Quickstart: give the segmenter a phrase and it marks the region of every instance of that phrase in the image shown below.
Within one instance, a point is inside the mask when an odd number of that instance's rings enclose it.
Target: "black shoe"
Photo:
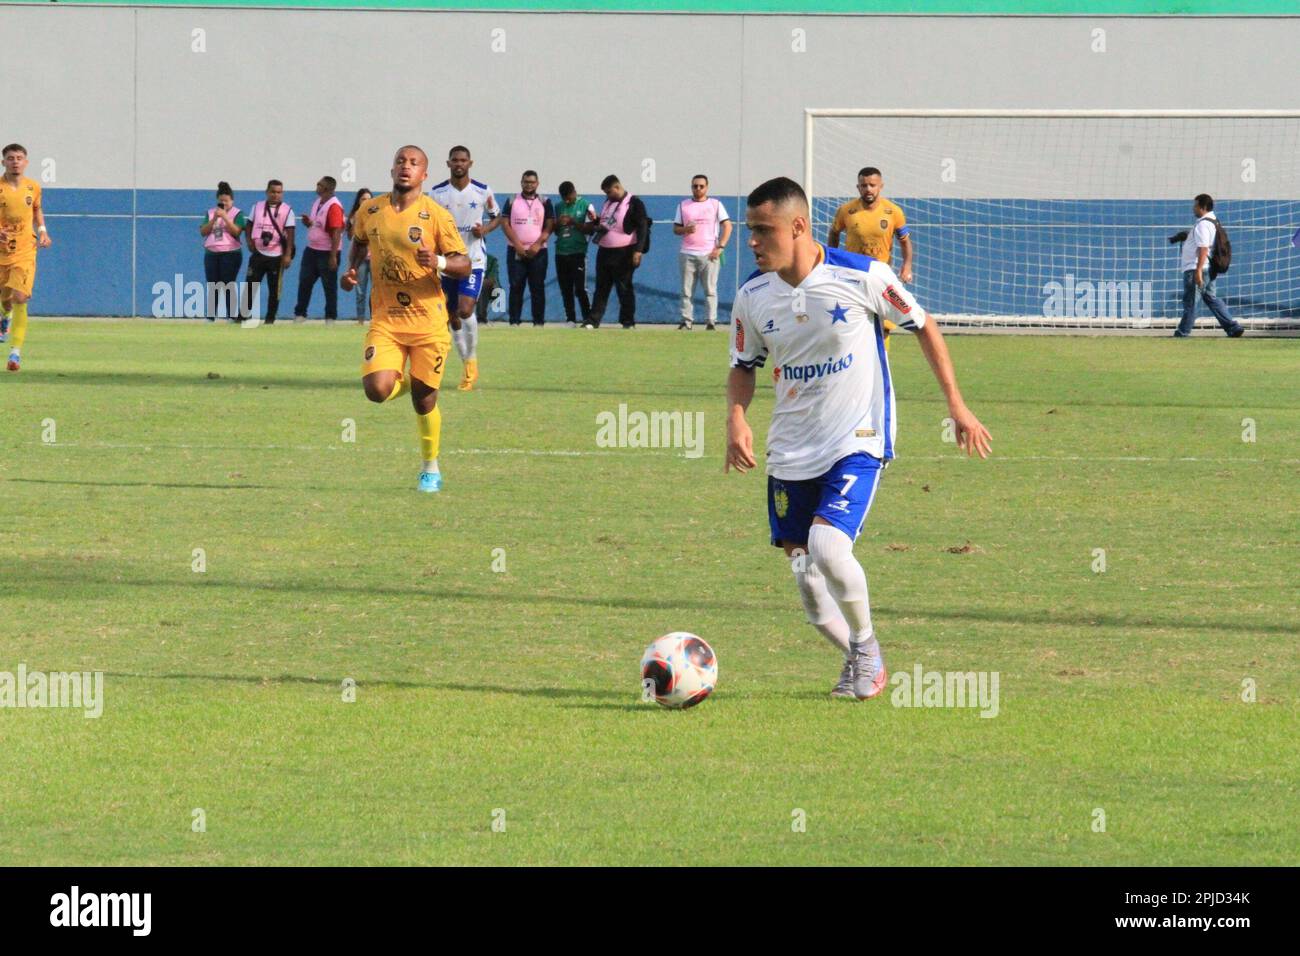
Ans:
[[[677,330],[684,330],[691,331],[692,327],[683,322],[680,322],[677,327]]]
[[[544,325],[544,322],[533,322],[534,327],[540,327]]]
[[[710,324],[706,326],[706,331],[717,331],[717,324]]]
[[[1227,332],[1228,337],[1233,338],[1243,337],[1246,328],[1238,324],[1234,330]]]
[[[1180,338],[1190,337],[1190,333],[1185,333],[1177,331],[1173,332],[1173,337]]]

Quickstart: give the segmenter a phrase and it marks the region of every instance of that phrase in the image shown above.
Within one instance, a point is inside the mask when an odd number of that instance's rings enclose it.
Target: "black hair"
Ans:
[[[860,169],[858,173],[858,178],[873,176],[883,176],[878,168],[871,166],[867,166]]]
[[[692,178],[692,184],[695,179],[703,179],[706,185],[710,184],[709,183],[709,179],[707,175],[703,174],[695,174]]]
[[[220,181],[217,186],[216,192],[216,196],[220,197],[224,195],[230,195],[233,199],[233,191],[228,182],[224,181]]]
[[[616,175],[610,174],[603,179],[600,187],[602,191],[606,191],[614,185],[620,183],[620,181]]]
[[[269,190],[276,186],[284,187],[282,181],[275,179],[270,179],[267,184],[266,189]]]
[[[561,197],[572,194],[576,194],[576,188],[573,182],[567,180],[559,184],[558,192]]]
[[[448,153],[449,160],[456,152],[464,152],[467,158],[472,158],[472,154],[468,147],[461,145],[456,145],[451,148]]]
[[[1199,207],[1207,212],[1213,211],[1214,207],[1214,200],[1209,194],[1203,193],[1196,196],[1194,201]]]
[[[797,201],[807,208],[807,197],[802,187],[795,181],[787,177],[779,177],[764,182],[750,193],[747,198],[747,206],[756,207],[768,202],[772,203],[778,207],[785,205],[793,201]]]
[[[362,202],[362,193],[369,193],[373,198],[373,192],[369,189],[365,187],[362,187],[357,190],[351,210],[349,214],[349,219],[355,216],[356,213]]]

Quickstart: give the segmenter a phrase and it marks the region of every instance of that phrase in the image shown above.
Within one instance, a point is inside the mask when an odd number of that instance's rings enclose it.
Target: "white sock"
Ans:
[[[476,358],[476,353],[478,338],[478,320],[476,315],[472,313],[468,318],[462,320],[467,352],[462,358],[467,358],[472,359]]]
[[[853,553],[853,542],[846,533],[830,525],[814,524],[809,533],[809,556],[825,577],[827,589],[847,623],[852,644],[866,643],[869,651],[878,650],[873,631],[868,599],[868,590],[865,572]]]
[[[816,629],[846,657],[849,653],[850,628],[827,589],[825,579],[819,568],[804,553],[796,551],[792,557],[792,570],[809,623]]]
[[[478,322],[476,316],[472,315],[470,317],[461,319],[462,325],[461,329],[453,333],[453,337],[457,350],[462,362],[475,357],[478,335]]]
[[[439,471],[438,462],[436,458],[430,461],[424,461],[422,467],[422,472],[427,472],[438,473]]]

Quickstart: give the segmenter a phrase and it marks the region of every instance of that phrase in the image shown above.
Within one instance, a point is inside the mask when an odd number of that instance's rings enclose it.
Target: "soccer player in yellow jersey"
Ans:
[[[2,151],[4,173],[0,180],[0,312],[0,342],[5,341],[12,323],[13,340],[7,363],[8,371],[19,372],[21,360],[20,350],[25,340],[28,321],[28,306],[34,286],[37,249],[49,247],[51,243],[45,224],[41,201],[42,191],[39,183],[23,175],[28,163],[27,150],[19,144],[9,144]]]
[[[868,255],[890,266],[894,237],[898,239],[903,255],[902,267],[896,273],[904,284],[910,284],[913,278],[912,267],[913,251],[905,216],[901,208],[882,196],[883,177],[876,167],[864,167],[858,172],[857,183],[859,198],[839,206],[829,231],[826,244],[837,249],[840,244],[840,233],[847,232],[845,248],[848,252]],[[884,323],[886,349],[889,343],[889,334],[896,326],[886,319]]]
[[[409,392],[418,417],[423,461],[418,486],[421,492],[440,492],[442,480],[437,460],[441,421],[437,400],[451,341],[449,327],[459,329],[460,320],[448,310],[439,273],[454,280],[468,277],[472,265],[452,214],[421,191],[428,174],[428,156],[417,146],[404,146],[397,152],[392,169],[392,192],[363,203],[354,219],[348,269],[340,281],[346,292],[356,287],[356,270],[369,249],[372,269],[371,324],[365,339],[361,374],[366,397],[375,402],[387,402]]]

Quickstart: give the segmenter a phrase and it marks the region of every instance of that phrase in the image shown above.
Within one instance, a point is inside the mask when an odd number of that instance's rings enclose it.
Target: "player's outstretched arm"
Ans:
[[[965,404],[958,387],[952,362],[944,340],[937,323],[932,316],[927,316],[927,321],[916,333],[921,348],[947,400],[950,415],[953,419],[957,430],[957,444],[968,456],[978,451],[981,458],[987,458],[991,451],[991,435]]]
[[[753,433],[745,417],[745,413],[752,400],[755,389],[755,369],[733,368],[729,372],[727,387],[728,416],[727,421],[727,449],[724,473],[734,468],[743,474],[757,464],[753,452]]]

